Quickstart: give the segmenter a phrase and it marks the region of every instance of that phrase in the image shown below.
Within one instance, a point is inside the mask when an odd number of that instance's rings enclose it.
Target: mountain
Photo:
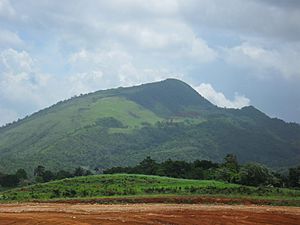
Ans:
[[[77,166],[107,168],[113,166],[124,166],[136,164],[148,155],[158,160],[165,160],[169,158],[184,160],[207,159],[220,162],[227,153],[234,153],[242,163],[253,161],[265,164],[276,169],[286,168],[300,163],[300,125],[293,123],[286,123],[281,120],[271,118],[252,106],[236,109],[219,108],[212,104],[184,82],[173,79],[168,79],[160,82],[145,84],[138,86],[100,91],[76,97],[63,101],[16,122],[0,128],[0,172],[12,172],[19,168],[24,168],[30,172],[38,165],[43,165],[52,170],[65,169],[72,169]]]

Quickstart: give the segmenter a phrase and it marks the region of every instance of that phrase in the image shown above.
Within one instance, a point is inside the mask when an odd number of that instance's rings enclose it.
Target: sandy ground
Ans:
[[[20,204],[0,204],[0,225],[17,224],[25,225],[46,224],[82,225],[95,224],[130,224],[132,225],[141,224],[200,224],[204,225],[211,224],[252,224],[276,224],[280,225],[287,224],[291,224],[300,225],[300,207],[294,207],[265,206],[249,205],[214,205],[192,204],[136,204],[110,205],[88,204],[49,203],[48,203],[24,203]]]

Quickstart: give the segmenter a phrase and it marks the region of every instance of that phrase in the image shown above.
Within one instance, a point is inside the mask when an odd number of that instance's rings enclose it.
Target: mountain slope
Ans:
[[[277,119],[272,119],[253,107],[246,107],[240,110],[218,108],[205,99],[189,86],[180,80],[169,79],[164,81],[127,88],[120,88],[101,91],[66,100],[32,115],[20,121],[0,129],[0,171],[7,172],[22,168],[32,171],[37,165],[41,164],[51,169],[71,169],[77,166],[97,167],[104,168],[120,165],[129,165],[134,164],[149,155],[159,160],[170,158],[187,160],[204,159],[219,161],[228,153],[236,153],[241,162],[254,161],[264,163],[275,168],[292,166],[300,162],[300,126],[296,124],[289,124]]]

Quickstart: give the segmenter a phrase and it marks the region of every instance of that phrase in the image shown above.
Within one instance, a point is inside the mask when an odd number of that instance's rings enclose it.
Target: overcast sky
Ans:
[[[160,80],[171,77],[181,79],[189,84],[210,101],[219,106],[237,108],[252,104],[272,117],[278,117],[288,121],[300,122],[300,1],[296,0],[142,0],[47,0],[0,0],[0,125],[19,118],[62,100],[78,94],[120,86],[127,86]]]

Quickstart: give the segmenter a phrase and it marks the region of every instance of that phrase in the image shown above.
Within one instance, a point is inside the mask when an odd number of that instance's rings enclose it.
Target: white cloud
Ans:
[[[127,63],[120,66],[120,68],[118,72],[118,78],[122,86],[130,86],[145,83],[158,81],[163,80],[169,78],[175,78],[179,79],[183,77],[183,75],[181,74],[172,72],[167,69],[150,69],[146,68],[144,69],[140,69],[136,67],[131,63]]]
[[[47,82],[49,78],[48,76],[43,74],[37,73],[32,57],[25,51],[17,51],[13,49],[7,49],[0,52],[0,90],[2,101],[8,102],[11,105],[16,105],[20,104],[20,106],[27,104],[30,106],[40,107],[45,106],[45,100],[42,96],[41,93],[47,85]]]
[[[73,86],[73,89],[83,91],[84,93],[109,87],[137,85],[143,83],[156,81],[171,77],[181,78],[181,74],[172,72],[164,68],[155,68],[157,69],[136,66],[134,62],[136,60],[128,52],[119,50],[104,50],[88,51],[83,49],[78,52],[71,54],[69,58],[69,63],[72,68],[71,73],[68,79],[70,80]]]
[[[284,46],[280,48],[274,49],[275,48],[269,49],[258,46],[253,45],[249,43],[242,43],[241,45],[231,48],[225,49],[225,59],[227,62],[236,66],[240,66],[245,67],[258,72],[259,75],[270,75],[275,72],[285,77],[286,78],[290,78],[294,76],[300,77],[300,66],[299,62],[300,54],[300,48],[295,45],[291,46]]]
[[[0,127],[3,124],[5,124],[9,122],[11,122],[17,119],[18,117],[18,115],[14,110],[6,109],[2,106],[0,106]]]
[[[161,32],[157,30],[155,30],[148,26],[144,26],[143,24],[134,24],[126,23],[124,24],[118,24],[114,25],[110,28],[110,32],[111,32],[127,39],[136,43],[141,47],[144,49],[162,49],[166,48],[171,45],[179,39],[178,34],[163,32]]]
[[[48,85],[51,77],[45,74],[39,73],[34,61],[27,51],[17,51],[13,49],[7,49],[0,52],[0,85],[1,113],[3,114],[10,113],[10,115],[2,118],[2,122],[10,122],[8,121],[4,121],[12,118],[17,119],[17,117],[23,116],[48,105],[51,99],[50,89],[54,89]]]
[[[14,16],[15,16],[16,13],[9,0],[0,0],[0,17],[10,18]]]
[[[23,51],[19,52],[11,48],[4,50],[0,53],[0,66],[1,64],[4,68],[3,69],[8,72],[16,73],[29,72],[32,70],[33,60],[26,51]]]
[[[112,24],[109,32],[114,36],[119,36],[120,40],[130,43],[137,51],[137,47],[141,48],[141,51],[146,51],[155,55],[156,56],[158,55],[165,58],[184,60],[191,60],[198,63],[207,63],[216,60],[218,55],[217,51],[208,45],[205,40],[195,34],[191,27],[181,21],[175,20],[156,19],[151,23],[146,24],[137,22],[133,23]]]
[[[211,84],[203,83],[198,86],[195,87],[195,91],[196,89],[201,95],[214,104],[220,107],[233,108],[242,108],[242,107],[250,105],[250,99],[249,99],[244,96],[240,95],[237,93],[235,93],[235,96],[233,100],[228,100],[222,92],[218,92],[213,88]]]
[[[193,24],[195,29],[204,27],[216,29],[216,32],[228,32],[234,35],[243,36],[256,36],[270,39],[268,40],[279,39],[291,41],[300,41],[300,10],[298,1],[278,1],[254,0],[249,1],[233,0],[228,0],[224,1],[216,0],[186,0],[180,2],[181,13],[188,22]],[[291,7],[281,7],[279,2],[283,5],[288,2],[294,2]]]
[[[191,57],[197,61],[201,62],[205,62],[205,63],[214,61],[217,57],[218,55],[217,51],[209,47],[205,41],[199,38],[193,37],[192,41],[191,39],[192,46],[191,50],[189,54]]]
[[[124,62],[129,62],[132,58],[132,56],[126,52],[118,49],[100,50],[89,51],[85,49],[81,49],[80,51],[73,53],[69,56],[69,62],[72,67],[77,71],[79,70],[80,71],[91,70],[94,68],[100,68],[98,67],[105,68],[110,67],[110,69]]]
[[[143,14],[150,14],[158,16],[160,15],[163,16],[169,15],[167,16],[173,15],[178,13],[179,9],[179,2],[176,0],[150,0],[146,1],[134,0],[121,0],[123,1],[115,0],[111,0],[109,1],[98,1],[98,4],[110,11],[115,12],[113,11],[118,11],[118,13],[134,14],[138,13]],[[122,9],[122,11],[116,10],[118,9]]]
[[[0,47],[4,47],[8,46],[13,47],[18,47],[23,45],[23,41],[22,40],[17,33],[9,31],[10,30],[2,29],[0,27]]]
[[[296,1],[271,1],[253,0],[249,1],[231,0],[222,1],[218,0],[149,0],[145,1],[137,0],[91,0],[87,3],[81,0],[63,1],[59,1],[59,8],[57,1],[43,1],[27,0],[25,5],[22,1],[15,1],[13,4],[17,11],[17,15],[25,15],[33,18],[29,20],[35,23],[34,25],[47,23],[53,29],[53,22],[60,27],[65,27],[64,31],[72,29],[92,28],[91,32],[101,26],[101,23],[128,22],[136,22],[142,21],[146,25],[157,19],[179,19],[194,27],[194,30],[205,28],[219,29],[218,31],[225,30],[237,34],[266,36],[269,38],[281,38],[291,40],[299,40],[300,36],[300,22],[299,4],[290,2],[298,2]],[[289,8],[280,6],[288,3],[291,4]],[[73,27],[76,23],[83,26]],[[9,1],[3,0],[8,6]]]
[[[77,95],[83,93],[87,93],[93,91],[100,89],[98,88],[104,85],[102,84],[106,82],[103,78],[103,72],[100,70],[94,70],[89,72],[79,73],[75,74],[68,77],[67,80],[70,88],[69,95]]]

